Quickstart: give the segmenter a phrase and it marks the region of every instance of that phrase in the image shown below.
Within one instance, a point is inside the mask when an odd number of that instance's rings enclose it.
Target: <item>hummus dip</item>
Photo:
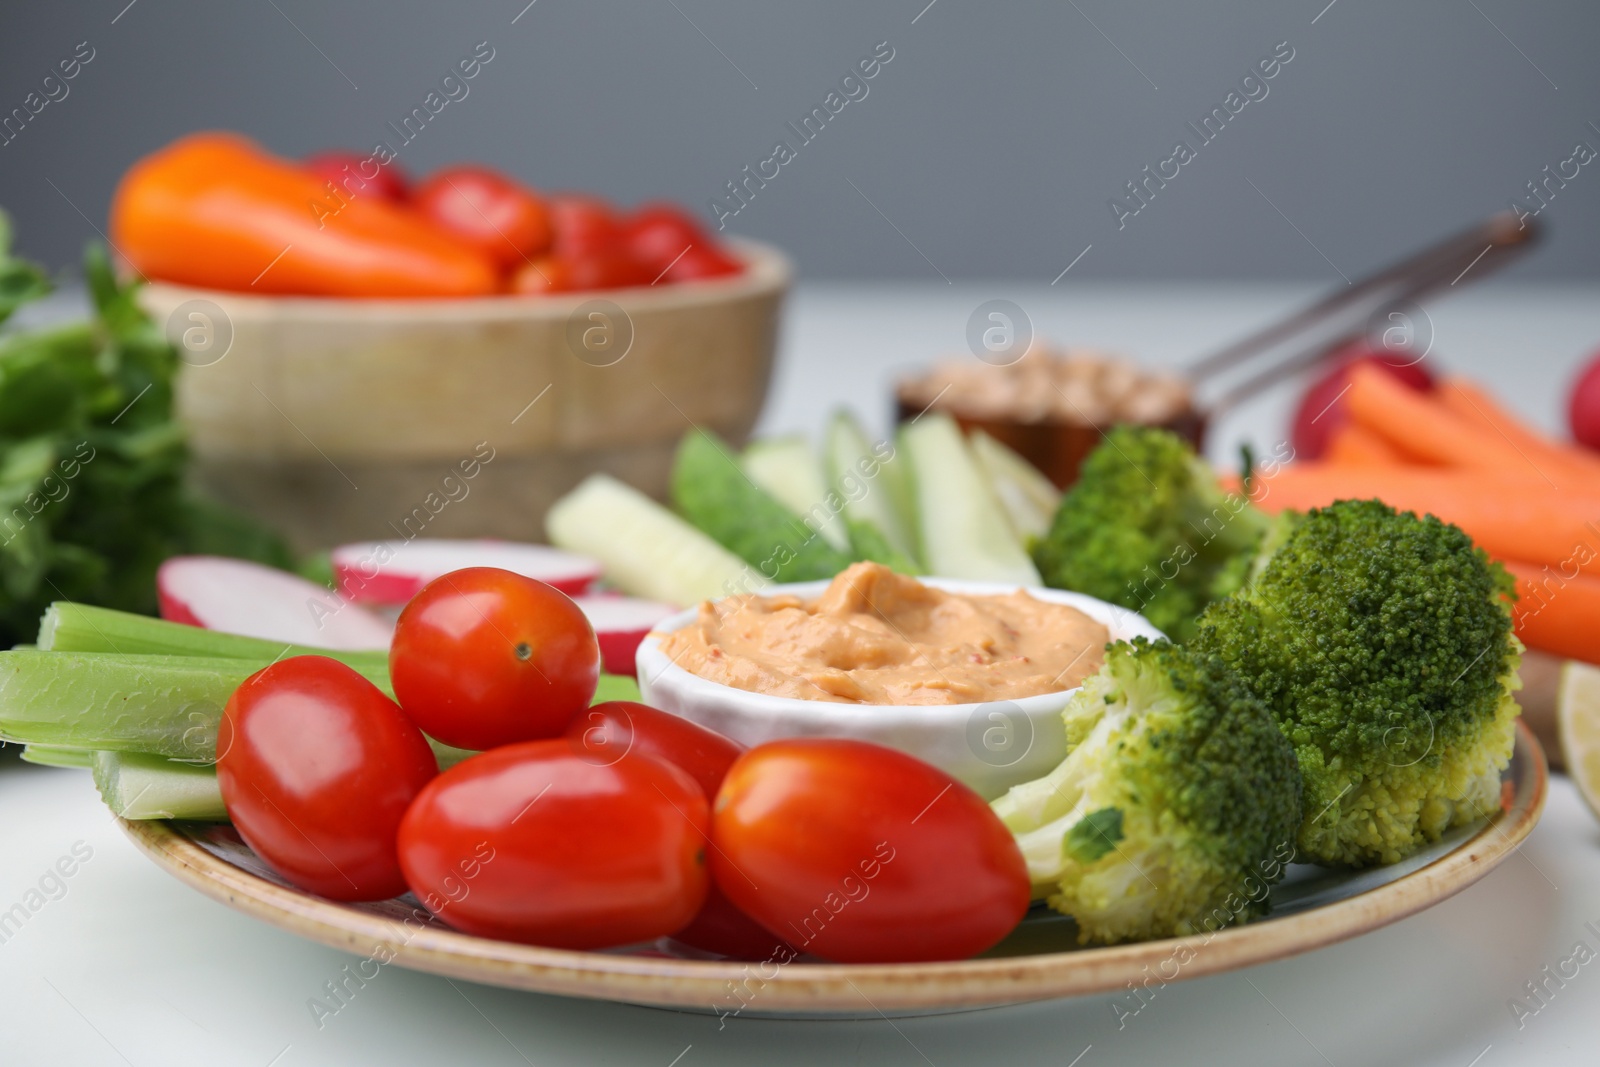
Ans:
[[[705,679],[751,692],[811,700],[881,705],[924,705],[974,703],[1013,699],[1071,689],[1102,666],[1108,628],[1073,607],[1040,600],[1021,590],[1002,595],[966,595],[936,589],[873,562],[860,562],[839,573],[820,597],[741,595],[701,604],[696,622],[663,636],[660,648],[674,663]]]

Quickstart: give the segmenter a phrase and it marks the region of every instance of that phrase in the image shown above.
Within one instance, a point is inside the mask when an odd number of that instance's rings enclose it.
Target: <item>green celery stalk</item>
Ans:
[[[93,765],[94,752],[90,750],[66,747],[30,744],[25,746],[20,756],[23,761],[38,765],[76,769],[86,769]]]
[[[146,754],[102,751],[95,754],[93,768],[95,784],[105,802],[114,814],[128,820],[171,819],[224,821],[228,818],[214,769]]]
[[[117,610],[66,601],[53,602],[41,618],[37,648],[47,651],[177,655],[260,660],[263,665],[288,656],[312,654],[326,656],[345,662],[370,678],[380,671],[386,676],[388,655],[386,651],[346,651],[303,646],[216,631]]]

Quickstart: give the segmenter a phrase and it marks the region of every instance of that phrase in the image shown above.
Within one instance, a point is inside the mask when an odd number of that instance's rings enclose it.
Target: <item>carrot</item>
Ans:
[[[1496,435],[1517,449],[1536,467],[1546,470],[1550,477],[1565,488],[1569,481],[1576,487],[1590,483],[1600,490],[1600,458],[1586,454],[1571,446],[1552,439],[1529,426],[1499,404],[1486,390],[1466,379],[1454,378],[1442,382],[1437,391],[1440,401],[1463,419]]]
[[[1600,493],[1585,495],[1559,491],[1518,471],[1460,470],[1401,466],[1376,467],[1300,462],[1285,466],[1271,477],[1257,476],[1251,487],[1252,500],[1269,512],[1323,506],[1341,499],[1378,498],[1398,509],[1433,515],[1457,525],[1492,555],[1544,564],[1577,566],[1585,573],[1600,575]]]
[[[1529,647],[1557,655],[1600,664],[1600,579],[1577,571],[1574,567],[1547,566],[1506,559],[1504,564],[1517,580],[1518,600],[1512,612],[1517,634]]]
[[[1425,461],[1451,466],[1481,469],[1499,469],[1526,465],[1510,445],[1481,431],[1428,394],[1411,389],[1386,372],[1370,366],[1354,366],[1350,373],[1350,384],[1345,402],[1352,420],[1389,441],[1403,453]]]
[[[1331,434],[1323,457],[1330,463],[1366,466],[1380,466],[1406,463],[1406,457],[1381,436],[1356,423],[1348,422],[1336,428]]]

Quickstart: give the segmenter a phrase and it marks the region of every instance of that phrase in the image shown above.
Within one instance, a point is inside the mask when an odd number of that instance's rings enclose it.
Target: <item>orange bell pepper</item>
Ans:
[[[346,196],[336,200],[322,180],[296,165],[268,154],[246,138],[222,132],[187,136],[137,162],[121,179],[113,199],[110,218],[111,238],[118,251],[149,279],[242,292],[355,297],[466,297],[494,293],[501,288],[497,270],[486,257],[409,211],[375,196]]]

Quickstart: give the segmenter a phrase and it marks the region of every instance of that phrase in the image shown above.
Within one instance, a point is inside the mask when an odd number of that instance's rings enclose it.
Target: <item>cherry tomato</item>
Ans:
[[[572,255],[569,260],[569,281],[573,290],[597,290],[649,285],[654,276],[643,265],[632,259],[623,245],[619,244],[608,249],[599,249]]]
[[[625,235],[620,221],[611,206],[600,198],[582,194],[553,194],[549,203],[556,253],[565,256],[575,256],[613,248],[622,242]]]
[[[746,749],[720,734],[671,713],[632,701],[611,701],[594,705],[574,719],[565,734],[582,758],[605,765],[641,756],[665,760],[689,774],[700,786],[709,804],[715,797],[728,769]],[[744,959],[792,958],[793,951],[779,955],[788,945],[743,913],[713,885],[703,908],[689,925],[674,935],[675,940],[722,955]]]
[[[600,655],[595,633],[580,608],[571,599],[543,582],[498,568],[476,567],[451,572],[429,583],[401,611],[390,650],[390,672],[399,706],[430,736],[453,746],[476,749],[560,735],[574,716],[591,702],[598,682]]]
[[[748,751],[731,768],[714,804],[711,868],[717,885],[740,908],[803,951],[841,962],[904,962],[964,958],[991,947],[1013,929],[1029,908],[1030,884],[1024,861],[1010,833],[980,797],[947,774],[904,753],[853,739],[796,739],[769,742]]]
[[[343,150],[332,150],[315,154],[305,159],[303,166],[324,180],[331,182],[342,195],[373,195],[394,203],[404,203],[409,197],[409,178],[395,162],[381,164],[376,157]]]
[[[660,279],[661,283],[675,284],[681,282],[718,277],[739,273],[744,269],[742,263],[712,245],[694,245],[664,271]]]
[[[1590,449],[1600,450],[1600,353],[1596,353],[1574,382],[1569,399],[1569,424],[1574,440]]]
[[[532,294],[569,291],[573,289],[571,266],[561,257],[547,255],[530,261],[517,268],[511,278],[509,288],[511,292],[519,294]]]
[[[710,813],[703,792],[686,773],[660,760],[637,755],[606,766],[581,756],[567,739],[512,744],[465,760],[434,780],[415,800],[399,828],[398,849],[407,881],[425,905],[451,925],[468,933],[563,948],[587,949],[652,940],[683,927],[703,905],[709,881],[703,858]]]
[[[649,203],[635,210],[625,221],[626,240],[635,259],[659,273],[688,249],[710,242],[697,223],[678,207],[663,203]]]
[[[350,667],[324,656],[296,656],[274,664],[244,680],[226,704],[218,737],[217,780],[230,818],[244,841],[279,874],[301,888],[337,900],[380,900],[398,895],[406,889],[396,851],[396,832],[409,803],[437,773],[437,762],[424,736],[386,695]]]
[[[550,210],[542,198],[507,176],[486,167],[454,166],[434,172],[414,191],[413,202],[418,211],[506,269],[543,255],[550,248],[552,233]]]

